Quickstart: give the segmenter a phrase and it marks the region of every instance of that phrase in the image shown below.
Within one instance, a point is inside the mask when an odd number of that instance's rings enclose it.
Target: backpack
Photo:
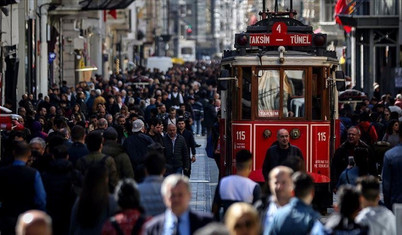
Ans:
[[[371,145],[372,144],[372,140],[370,134],[370,132],[372,128],[373,124],[370,124],[370,125],[367,130],[366,132],[362,127],[360,128],[361,134],[360,140],[361,140],[367,144],[367,145]]]

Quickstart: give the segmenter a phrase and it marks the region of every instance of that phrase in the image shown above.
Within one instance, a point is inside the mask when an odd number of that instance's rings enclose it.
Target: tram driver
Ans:
[[[281,165],[287,166],[291,168],[295,172],[300,170],[304,171],[304,159],[301,151],[298,147],[293,145],[289,143],[289,132],[285,129],[279,129],[277,133],[277,141],[267,150],[263,165],[263,174],[265,181],[267,181],[268,175],[271,170],[275,167]]]

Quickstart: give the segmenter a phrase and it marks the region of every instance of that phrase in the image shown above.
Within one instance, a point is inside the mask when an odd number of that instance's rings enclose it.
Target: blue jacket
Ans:
[[[383,192],[385,205],[390,209],[392,209],[392,204],[397,203],[402,203],[402,179],[400,176],[400,172],[402,172],[402,144],[398,144],[398,145],[391,149],[386,152],[384,156],[384,162],[382,172],[382,178]]]
[[[278,210],[276,215],[274,216],[272,224],[267,234],[309,234],[314,224],[319,218],[319,214],[313,210],[311,206],[307,205],[299,199],[295,197],[296,198],[292,198],[288,205],[285,206]]]

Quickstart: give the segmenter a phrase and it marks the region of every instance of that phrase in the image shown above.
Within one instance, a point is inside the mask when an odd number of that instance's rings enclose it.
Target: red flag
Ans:
[[[109,11],[108,14],[109,14],[115,19],[117,19],[117,10],[115,9],[113,9]]]
[[[335,20],[337,24],[342,25],[342,23],[339,17],[340,14],[349,14],[353,13],[355,5],[355,1],[349,0],[338,0],[334,10],[335,14]],[[350,26],[346,26],[344,25],[343,27],[346,32],[348,33],[351,31],[351,27]]]

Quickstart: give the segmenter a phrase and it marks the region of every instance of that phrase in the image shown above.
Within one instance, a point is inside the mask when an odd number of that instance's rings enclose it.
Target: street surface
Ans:
[[[206,137],[204,136],[198,137],[194,136],[196,143],[201,144],[202,147],[196,148],[196,162],[192,164],[192,168],[190,180],[191,186],[192,195],[192,199],[190,205],[193,210],[206,212],[210,212],[215,191],[215,189],[218,183],[218,169],[213,159],[207,157],[205,150],[206,142]]]

